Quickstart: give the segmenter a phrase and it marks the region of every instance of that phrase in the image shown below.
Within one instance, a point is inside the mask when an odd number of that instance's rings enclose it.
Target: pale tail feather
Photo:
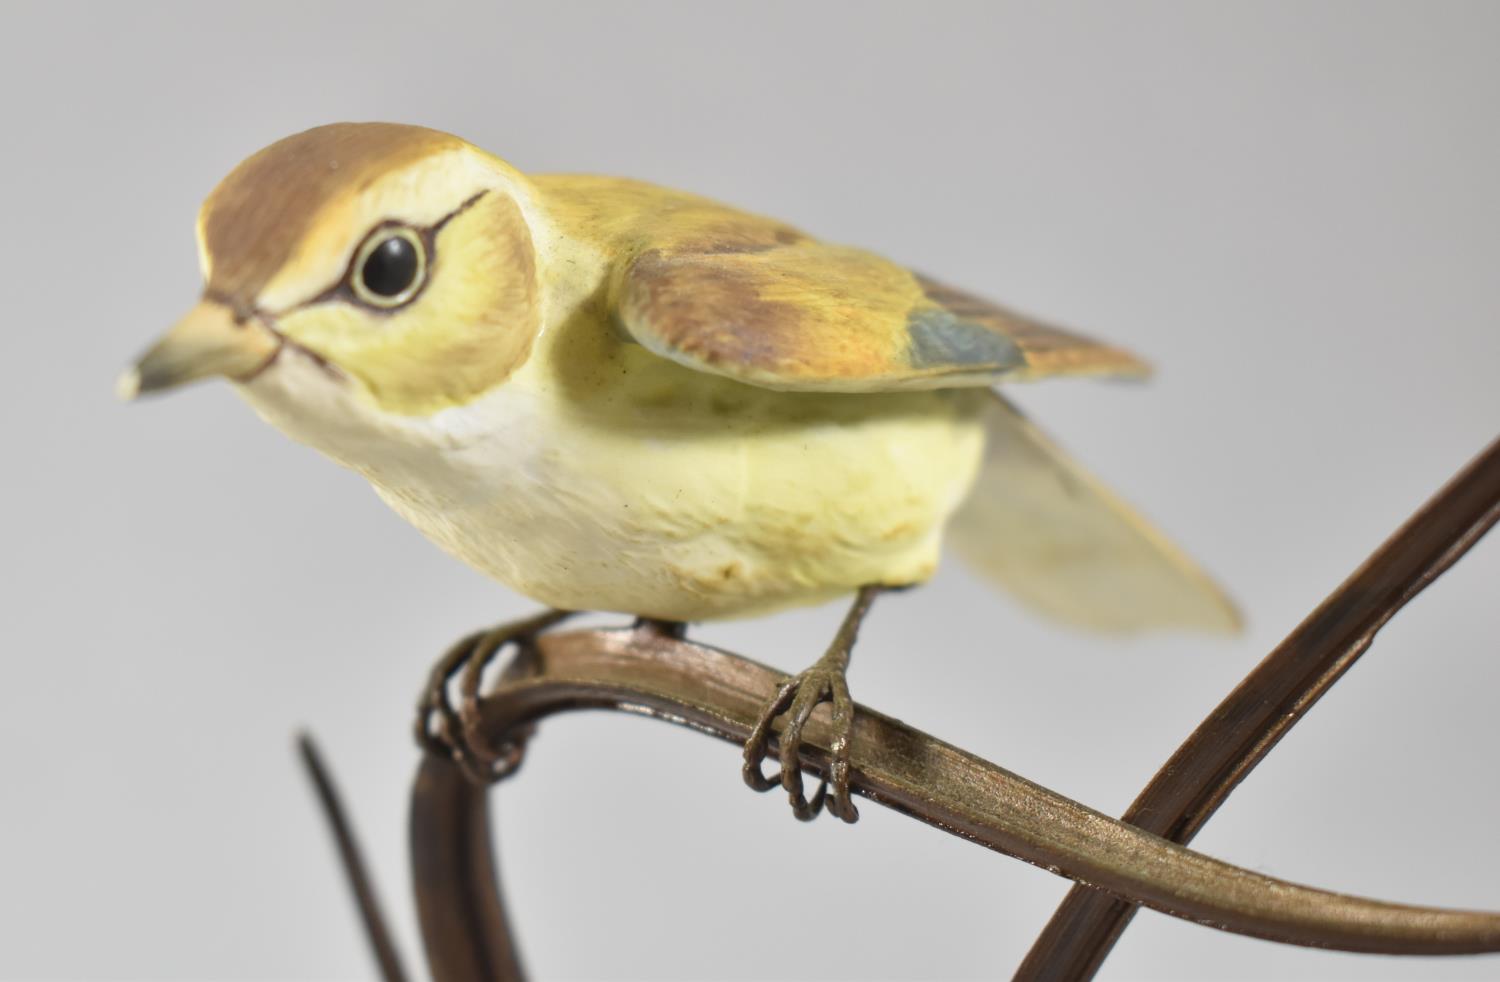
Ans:
[[[950,526],[948,539],[969,565],[1038,612],[1079,627],[1103,632],[1128,633],[1164,628],[1230,634],[1242,626],[1236,607],[1210,577],[1133,510],[1072,461],[1012,406],[997,395],[988,411],[986,456],[974,488]]]

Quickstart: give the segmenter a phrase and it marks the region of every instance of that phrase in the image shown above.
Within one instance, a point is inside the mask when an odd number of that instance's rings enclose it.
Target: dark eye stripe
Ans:
[[[376,312],[392,311],[413,301],[423,292],[435,259],[435,243],[438,232],[450,221],[470,208],[487,194],[489,190],[480,190],[430,226],[416,228],[391,220],[381,221],[369,232],[354,253],[349,265],[338,282],[317,295],[286,309],[283,313],[333,301],[353,303]],[[382,294],[363,275],[369,258],[374,251],[396,237],[407,239],[414,248],[419,264],[419,270],[413,286],[404,293]]]

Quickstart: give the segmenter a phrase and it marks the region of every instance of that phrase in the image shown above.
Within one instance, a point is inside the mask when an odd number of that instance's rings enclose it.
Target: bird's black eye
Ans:
[[[393,236],[383,240],[366,258],[361,274],[364,285],[372,292],[384,297],[397,296],[409,287],[415,280],[419,264],[418,252],[407,238]]]
[[[412,299],[420,289],[426,274],[427,260],[423,240],[414,230],[402,227],[388,227],[376,231],[362,245],[351,270],[351,286],[356,297],[369,305],[385,308],[397,307]]]

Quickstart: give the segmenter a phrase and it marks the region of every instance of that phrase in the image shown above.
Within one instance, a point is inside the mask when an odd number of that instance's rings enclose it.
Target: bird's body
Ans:
[[[419,415],[390,414],[334,384],[316,362],[293,358],[239,386],[246,399],[279,428],[361,472],[394,509],[445,550],[524,595],[562,609],[603,609],[686,622],[740,616],[836,598],[870,582],[902,586],[927,580],[938,564],[943,526],[968,491],[982,454],[984,393],[971,388],[864,393],[779,391],[696,370],[654,354],[622,333],[604,297],[627,242],[676,214],[720,234],[782,226],[696,197],[632,181],[591,177],[538,177],[527,220],[538,249],[556,269],[529,357],[503,383],[471,399]],[[308,391],[326,394],[310,410]]]
[[[933,574],[949,527],[973,565],[1036,610],[1084,627],[1121,632],[1164,627],[1233,630],[1235,610],[1190,560],[1090,478],[990,389],[994,382],[1057,375],[1140,375],[1145,367],[1127,352],[1010,312],[858,249],[822,243],[791,226],[685,193],[613,177],[523,176],[503,161],[445,133],[391,124],[335,124],[292,136],[247,159],[214,190],[200,214],[198,234],[206,284],[203,301],[123,380],[128,394],[222,374],[275,426],[366,476],[384,500],[441,547],[514,589],[554,608],[615,610],[671,622],[742,616],[859,592],[858,617],[877,588],[917,584]],[[854,613],[807,690],[832,694],[846,732],[842,669],[858,618]],[[847,767],[835,781],[840,813],[849,818]],[[763,754],[774,708],[747,746]],[[783,767],[795,769],[796,732],[783,741]],[[792,715],[804,720],[817,698],[800,696]]]
[[[519,592],[556,608],[613,610],[668,620],[694,621],[751,614],[844,596],[865,583],[910,584],[927,580],[937,565],[942,527],[962,499],[977,468],[983,439],[973,392],[936,392],[865,398],[815,394],[745,393],[743,385],[693,372],[617,342],[605,341],[615,350],[600,358],[587,395],[569,391],[545,351],[478,412],[502,414],[508,422],[465,452],[440,451],[422,474],[402,480],[367,471],[384,500],[444,548]]]
[[[347,423],[362,412],[357,404],[339,406],[340,424],[325,429],[297,398],[300,372],[267,373],[242,388],[252,404],[279,427],[361,472],[395,510],[447,551],[524,595],[562,609],[602,609],[686,622],[744,615],[844,596],[864,583],[909,584],[926,580],[937,565],[943,525],[967,492],[982,453],[981,393],[967,389],[860,395],[773,392],[687,369],[619,339],[601,318],[580,310],[558,331],[545,333],[527,363],[505,385],[471,403],[403,423],[400,439],[351,439]],[[369,432],[387,432],[372,418]]]

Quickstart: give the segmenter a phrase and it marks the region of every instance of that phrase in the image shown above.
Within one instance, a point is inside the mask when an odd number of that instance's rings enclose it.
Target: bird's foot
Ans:
[[[418,744],[426,751],[454,759],[476,783],[490,784],[512,774],[522,762],[527,732],[511,734],[497,744],[492,744],[483,732],[480,708],[480,692],[485,670],[508,644],[517,651],[505,674],[521,671],[529,660],[536,657],[535,639],[539,634],[573,614],[569,611],[550,610],[534,617],[476,632],[455,643],[433,666],[418,705],[415,732]],[[457,678],[459,695],[456,706],[449,689]]]
[[[814,819],[824,808],[847,823],[857,822],[858,812],[850,797],[850,743],[853,721],[853,706],[846,680],[848,648],[838,643],[810,668],[786,681],[763,711],[744,749],[742,776],[753,790],[766,791],[779,785],[787,791],[794,815],[805,822]],[[831,704],[830,769],[810,801],[804,797],[800,754],[803,730],[815,707],[824,701]],[[779,774],[767,778],[762,769],[775,719],[785,714],[787,722],[779,737]]]
[[[850,747],[855,709],[847,685],[847,669],[858,631],[876,595],[891,587],[871,584],[860,588],[828,650],[812,667],[784,682],[762,713],[744,747],[742,774],[745,781],[753,790],[766,791],[780,784],[788,793],[794,816],[803,821],[812,820],[825,808],[848,824],[858,820],[858,812],[850,797]],[[810,802],[803,795],[800,755],[803,731],[815,707],[824,701],[831,704],[830,770]],[[769,778],[761,771],[775,719],[785,713],[787,722],[779,737],[780,773]]]

